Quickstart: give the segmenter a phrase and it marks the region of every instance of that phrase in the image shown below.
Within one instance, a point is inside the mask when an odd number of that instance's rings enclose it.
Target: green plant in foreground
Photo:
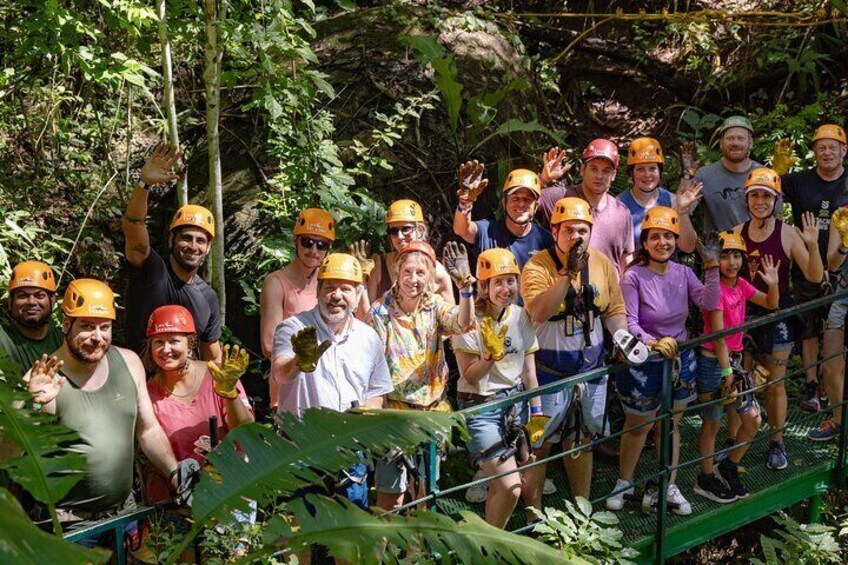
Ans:
[[[822,524],[801,524],[784,513],[772,517],[781,529],[774,530],[778,538],[761,535],[760,539],[765,561],[753,558],[751,562],[757,565],[775,565],[787,563],[802,563],[808,565],[817,565],[843,562],[839,546],[834,535],[836,528]]]

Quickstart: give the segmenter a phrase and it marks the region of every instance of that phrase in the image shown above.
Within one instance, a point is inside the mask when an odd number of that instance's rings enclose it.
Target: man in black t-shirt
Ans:
[[[181,157],[176,148],[165,143],[159,143],[141,170],[140,179],[131,196],[123,220],[123,228],[126,240],[125,252],[129,267],[129,282],[126,300],[126,341],[129,348],[140,354],[143,345],[148,318],[158,306],[176,304],[191,310],[198,331],[201,359],[220,361],[221,349],[219,342],[222,326],[217,295],[197,273],[210,251],[215,234],[214,220],[210,211],[198,205],[185,205],[178,210],[171,223],[170,253],[166,260],[150,247],[149,235],[145,225],[150,187],[175,180],[179,175],[173,171]]]
[[[818,128],[813,136],[812,145],[816,161],[816,167],[782,176],[782,185],[785,198],[792,206],[793,219],[796,226],[801,226],[801,215],[809,211],[817,217],[819,232],[819,248],[825,266],[831,216],[839,207],[848,204],[848,173],[843,165],[846,153],[846,134],[841,127],[828,123]],[[803,313],[804,323],[802,334],[802,364],[807,367],[805,391],[802,409],[816,412],[821,406],[818,393],[817,367],[816,362],[819,355],[819,341],[824,331],[824,321],[828,310],[824,307]],[[793,283],[797,301],[801,303],[823,296],[823,285],[809,283],[798,269],[793,268]],[[778,166],[781,155],[781,142],[775,150],[775,165]],[[784,156],[792,149],[784,143],[782,147]]]

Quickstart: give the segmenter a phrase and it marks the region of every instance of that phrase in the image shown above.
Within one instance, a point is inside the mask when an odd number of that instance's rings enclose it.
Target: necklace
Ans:
[[[185,398],[191,396],[195,391],[196,386],[197,382],[197,372],[192,370],[192,382],[188,392],[181,394],[176,393],[173,388],[169,388],[166,383],[164,377],[160,377],[160,381],[164,389],[168,392],[173,396],[179,398]]]

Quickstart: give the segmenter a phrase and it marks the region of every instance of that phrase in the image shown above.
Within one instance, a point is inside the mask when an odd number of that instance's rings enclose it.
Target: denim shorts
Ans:
[[[515,405],[478,414],[467,419],[467,428],[470,436],[470,440],[467,447],[472,460],[478,464],[501,456],[509,449],[503,445],[503,440],[506,434],[506,415],[513,410],[517,410],[517,423],[526,424],[528,420],[528,407],[526,402],[521,402]],[[499,400],[520,392],[521,387],[515,387],[503,390],[491,396],[488,400]],[[459,400],[459,409],[465,409],[477,403]],[[493,449],[493,447],[500,445],[499,449]]]
[[[646,416],[654,414],[661,407],[662,397],[663,361],[652,361],[636,366],[631,366],[625,371],[619,373],[616,383],[619,396],[625,412],[633,415]],[[680,355],[680,365],[679,378],[673,383],[672,392],[672,398],[674,406],[679,408],[688,404],[696,399],[696,378],[697,364],[695,352],[691,350],[683,350]]]
[[[594,437],[604,433],[604,426],[607,392],[607,375],[574,386],[581,387],[581,410],[584,423],[590,434]],[[561,430],[572,400],[574,385],[569,386],[558,392],[541,396],[541,403],[544,414],[551,417],[546,427],[543,442],[557,443],[563,440]],[[537,443],[534,447],[541,447]]]
[[[791,316],[775,322],[747,330],[748,334],[752,338],[760,352],[766,354],[784,351],[790,351],[798,338],[798,331],[799,321],[797,317]],[[774,313],[752,304],[748,309],[747,321]],[[779,311],[795,306],[794,301],[787,297],[781,297]]]
[[[720,366],[717,357],[699,354],[697,368],[697,393],[702,394],[711,394],[720,391],[723,379]],[[738,396],[734,406],[737,413],[742,414],[753,410],[757,405],[753,393],[747,393]],[[716,402],[701,408],[701,419],[717,421],[721,419],[723,412],[722,403]]]
[[[845,329],[846,314],[848,314],[848,299],[843,299],[832,303],[828,315],[826,322],[826,329]]]
[[[375,468],[375,487],[378,492],[397,494],[406,492],[409,488],[410,477],[406,465],[401,458],[389,459],[385,457],[376,461]],[[427,456],[426,452],[422,449],[407,458],[417,471],[420,481],[425,481],[426,474]],[[435,480],[439,479],[440,457],[436,457]]]

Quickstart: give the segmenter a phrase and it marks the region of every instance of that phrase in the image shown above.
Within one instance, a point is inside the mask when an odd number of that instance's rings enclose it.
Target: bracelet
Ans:
[[[473,208],[473,204],[472,203],[468,203],[464,208],[462,204],[458,204],[456,208],[456,212],[461,214],[464,215],[469,215]]]
[[[464,291],[460,291],[460,297],[463,298],[469,299],[474,297],[475,296],[475,292],[476,291],[472,290],[467,292]]]
[[[728,367],[721,370],[721,376],[724,377],[730,376],[734,373],[733,372],[732,368]]]
[[[532,406],[531,405],[530,410],[531,415],[543,415],[543,410],[541,406]]]

